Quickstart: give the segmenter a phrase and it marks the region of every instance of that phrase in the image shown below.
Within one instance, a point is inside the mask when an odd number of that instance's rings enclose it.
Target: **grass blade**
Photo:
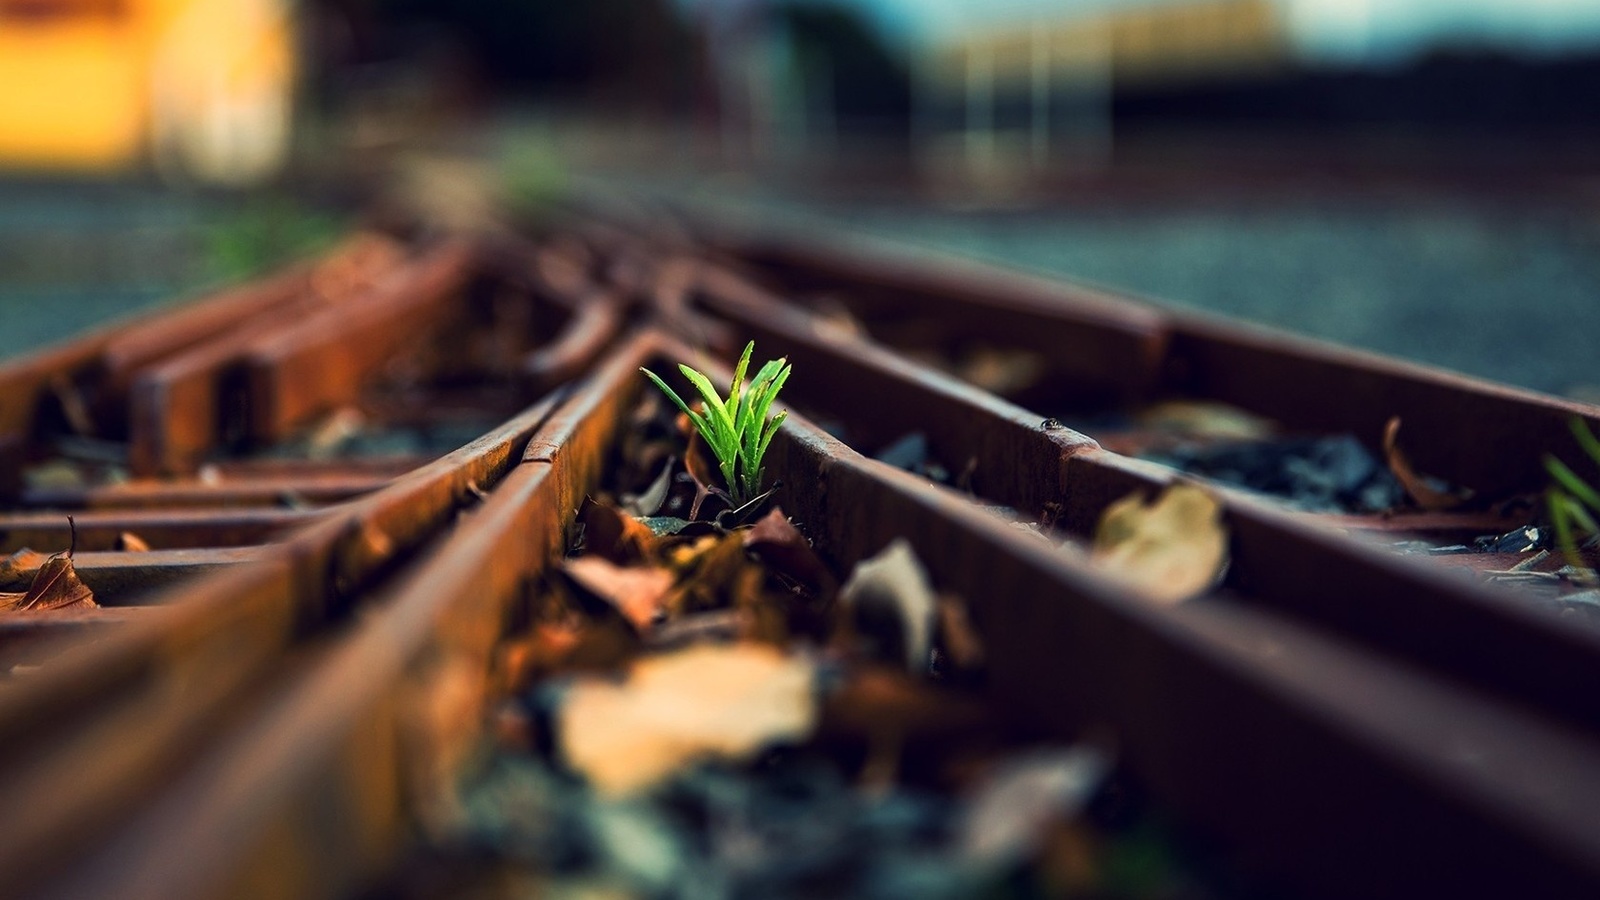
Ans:
[[[730,412],[712,384],[707,377],[686,365],[679,365],[680,369],[686,378],[693,384],[703,397],[708,408],[708,417],[720,430],[719,435],[721,440],[714,442],[714,446],[729,447],[729,440],[737,433]],[[732,446],[736,450],[737,444],[735,439]]]
[[[1593,509],[1600,510],[1600,495],[1569,468],[1557,458],[1547,454],[1544,459],[1545,467],[1549,473],[1567,492]]]
[[[1583,419],[1575,416],[1569,420],[1570,428],[1580,446],[1584,451],[1596,464],[1600,466],[1600,439],[1595,436]]]
[[[709,425],[704,418],[694,411],[690,407],[679,395],[658,376],[650,370],[641,367],[641,371],[687,415],[700,433],[710,441]]]

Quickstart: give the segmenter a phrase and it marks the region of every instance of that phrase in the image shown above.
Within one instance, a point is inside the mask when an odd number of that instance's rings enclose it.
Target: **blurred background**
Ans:
[[[514,203],[534,203],[571,189],[687,203],[835,236],[855,231],[994,260],[1369,347],[1551,392],[1600,400],[1600,44],[1600,2],[1592,0],[516,0],[0,0],[0,356],[30,351],[101,321],[247,275],[327,243],[378,198],[470,179]]]

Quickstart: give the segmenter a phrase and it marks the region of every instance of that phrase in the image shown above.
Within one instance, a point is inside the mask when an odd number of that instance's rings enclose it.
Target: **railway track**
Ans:
[[[12,554],[0,590],[23,591],[48,555],[68,550],[99,606],[0,616],[0,796],[15,814],[0,819],[0,874],[14,896],[350,896],[378,884],[450,802],[456,778],[471,767],[510,679],[505,648],[527,625],[528,603],[570,546],[580,506],[603,484],[647,386],[637,370],[687,362],[718,374],[748,339],[796,366],[768,469],[819,555],[841,572],[904,537],[940,589],[965,597],[988,652],[983,702],[996,715],[1048,735],[1114,734],[1120,759],[1165,807],[1271,886],[1293,895],[1593,895],[1600,872],[1600,638],[1557,554],[1471,540],[1538,526],[1527,497],[1544,487],[1543,452],[1579,459],[1567,420],[1600,421],[1600,411],[1412,365],[983,268],[937,265],[781,236],[751,236],[692,221],[677,229],[583,219],[526,240],[357,235],[319,261],[0,367],[0,454],[8,463],[0,548]],[[1138,458],[1173,451],[1172,401],[1248,414],[1253,435],[1344,436],[1381,459],[1387,437],[1443,493],[1475,498],[1457,510],[1325,509]],[[1193,479],[1218,498],[1231,539],[1227,576],[1202,598],[1162,605],[1094,566],[1083,549],[1110,503]],[[1177,429],[1190,451],[1218,441]]]

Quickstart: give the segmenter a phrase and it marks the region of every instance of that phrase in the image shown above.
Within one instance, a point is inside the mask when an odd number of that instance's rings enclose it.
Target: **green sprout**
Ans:
[[[1546,490],[1546,503],[1556,535],[1557,543],[1570,564],[1578,568],[1587,568],[1579,550],[1574,531],[1575,525],[1589,536],[1600,534],[1600,525],[1596,522],[1595,514],[1600,514],[1600,493],[1563,462],[1551,454],[1545,454],[1544,459],[1545,468],[1555,482]],[[1600,441],[1589,429],[1582,419],[1575,417],[1568,423],[1579,445],[1590,459],[1600,467]]]
[[[744,380],[754,348],[753,340],[746,347],[735,369],[727,399],[721,399],[708,377],[685,364],[678,367],[699,392],[704,401],[705,414],[695,412],[680,396],[659,377],[647,369],[640,370],[687,415],[716,457],[733,506],[740,507],[759,495],[763,474],[762,460],[773,436],[787,416],[787,412],[779,412],[768,421],[768,411],[793,368],[782,358],[765,363],[745,385]]]

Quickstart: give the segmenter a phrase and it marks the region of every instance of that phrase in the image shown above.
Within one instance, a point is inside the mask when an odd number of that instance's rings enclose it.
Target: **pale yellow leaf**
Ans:
[[[1227,563],[1227,535],[1218,502],[1207,492],[1193,485],[1177,484],[1167,488],[1154,503],[1147,503],[1143,492],[1132,494],[1108,506],[1095,529],[1092,562],[1155,600],[1172,605],[1207,591],[1220,578]]]
[[[695,761],[710,758],[736,760],[748,757],[771,744],[801,740],[812,732],[816,721],[812,665],[804,659],[787,656],[765,644],[745,643],[730,645],[701,645],[636,661],[622,684],[598,679],[582,679],[571,689],[559,713],[560,744],[565,760],[603,793],[615,796],[645,789]]]

